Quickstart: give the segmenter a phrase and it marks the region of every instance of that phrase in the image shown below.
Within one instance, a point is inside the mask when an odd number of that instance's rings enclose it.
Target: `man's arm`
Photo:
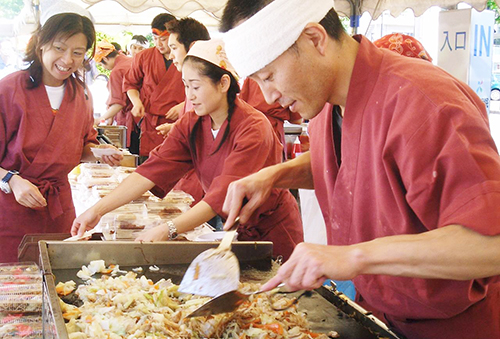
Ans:
[[[182,102],[174,106],[166,113],[165,117],[166,119],[175,121],[181,116],[184,111],[185,105],[185,101]]]
[[[266,290],[271,288],[284,281],[291,290],[318,288],[326,278],[341,280],[348,280],[363,274],[371,274],[400,276],[429,279],[441,279],[466,280],[490,277],[500,275],[500,235],[494,236],[486,236],[459,225],[451,225],[430,231],[413,235],[399,235],[375,239],[371,241],[347,246],[330,246],[302,243],[297,246],[289,260],[280,268],[276,276],[262,287]]]
[[[130,89],[126,91],[129,98],[133,105],[131,112],[134,117],[143,117],[145,113],[145,110],[142,102],[140,98],[140,92],[136,89]]]
[[[486,236],[465,227],[457,225],[451,225],[415,235],[401,235],[376,239],[358,246],[360,251],[358,267],[359,265],[361,274],[387,274],[421,278],[437,279],[469,280],[500,275],[500,236]]]
[[[97,126],[101,119],[102,120],[107,120],[112,118],[125,106],[123,106],[119,104],[112,104],[107,110],[101,117],[95,119],[95,123]]]
[[[254,174],[233,182],[229,185],[223,207],[223,211],[229,215],[226,221],[226,225],[232,225],[239,214],[242,223],[247,222],[253,212],[269,198],[272,188],[276,187],[283,188],[314,188],[311,171],[310,154],[311,153],[307,152],[293,160],[287,162],[264,168]],[[245,198],[248,202],[242,207]]]

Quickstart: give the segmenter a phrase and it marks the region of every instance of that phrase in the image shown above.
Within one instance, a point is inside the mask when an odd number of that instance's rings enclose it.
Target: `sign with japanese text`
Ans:
[[[478,95],[483,100],[489,112],[490,91],[492,71],[493,49],[494,19],[494,12],[486,10],[482,12],[478,12],[474,9],[444,11],[440,12],[439,20],[438,57],[438,65],[449,73],[468,84]]]

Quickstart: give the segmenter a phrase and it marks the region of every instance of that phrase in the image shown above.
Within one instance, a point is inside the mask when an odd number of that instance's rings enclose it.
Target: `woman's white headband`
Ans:
[[[44,26],[47,21],[52,17],[59,14],[66,13],[74,13],[89,18],[94,24],[94,19],[89,11],[74,3],[63,0],[59,1],[56,1],[45,4],[49,1],[42,2],[41,10],[40,21],[41,26]]]
[[[227,32],[223,36],[228,57],[238,73],[242,77],[248,76],[260,70],[273,61],[294,44],[307,24],[311,22],[319,23],[333,7],[333,0],[275,0],[235,28]]]

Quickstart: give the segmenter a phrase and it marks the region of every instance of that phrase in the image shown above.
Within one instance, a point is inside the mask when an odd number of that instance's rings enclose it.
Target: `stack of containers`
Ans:
[[[190,195],[182,191],[170,191],[164,199],[159,199],[153,196],[145,200],[134,201],[115,210],[103,216],[101,220],[101,226],[106,240],[131,240],[136,238],[139,232],[163,224],[168,220],[171,220],[188,210],[191,204],[194,200]]]
[[[10,263],[6,264],[0,264],[0,338],[43,338],[42,311],[42,303],[43,299],[42,286],[42,275],[38,266],[34,263]]]
[[[103,216],[98,226],[104,235],[105,240],[134,240],[139,232],[159,225],[178,216],[187,211],[194,200],[192,196],[182,191],[170,191],[164,199],[159,199],[146,191],[141,197]],[[129,175],[134,172],[135,168],[125,167],[112,167],[106,164],[85,163],[78,166],[69,176],[72,187],[73,198],[77,215],[81,214],[111,192]]]

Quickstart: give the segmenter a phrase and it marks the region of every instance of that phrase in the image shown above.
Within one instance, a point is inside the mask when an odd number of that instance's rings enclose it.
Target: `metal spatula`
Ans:
[[[187,318],[214,315],[222,313],[233,312],[251,296],[257,294],[264,293],[265,291],[260,290],[250,293],[243,293],[237,290],[233,290],[212,299],[187,316]],[[302,291],[298,296],[291,300],[288,304],[278,307],[271,305],[272,308],[277,311],[281,311],[287,309],[299,301],[297,300],[311,291]],[[270,294],[283,293],[296,293],[287,290],[285,284],[282,283],[268,293]]]
[[[239,222],[239,218],[237,218],[231,229],[227,231],[224,237],[218,247],[214,249],[209,249],[199,254],[192,262],[188,268],[183,278],[179,287],[179,291],[183,293],[188,293],[205,296],[215,297],[230,291],[237,290],[239,285],[240,273],[239,263],[233,252],[231,252],[231,244],[234,238]]]

